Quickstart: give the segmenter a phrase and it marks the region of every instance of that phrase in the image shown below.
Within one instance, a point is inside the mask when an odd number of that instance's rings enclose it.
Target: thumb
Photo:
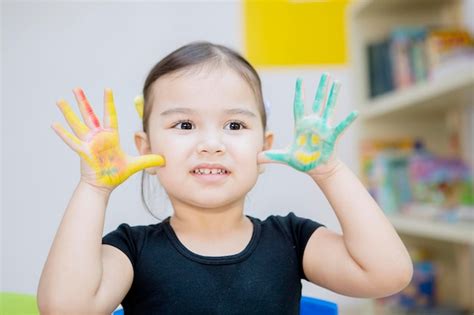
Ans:
[[[257,164],[274,163],[284,164],[288,164],[288,152],[285,150],[266,150],[268,151],[263,151],[258,153],[257,158]]]
[[[154,154],[149,154],[147,155],[143,155],[136,157],[132,157],[129,166],[132,172],[134,173],[150,167],[161,167],[165,165],[165,160],[163,156]]]

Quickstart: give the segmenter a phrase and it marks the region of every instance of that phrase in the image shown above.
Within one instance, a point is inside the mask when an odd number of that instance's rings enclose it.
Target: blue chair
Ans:
[[[302,296],[300,303],[300,315],[338,315],[338,309],[337,304],[327,301],[309,297]],[[113,315],[124,315],[123,309],[119,309],[114,312]]]
[[[310,297],[302,296],[300,303],[300,315],[338,315],[338,309],[337,304],[327,301]]]

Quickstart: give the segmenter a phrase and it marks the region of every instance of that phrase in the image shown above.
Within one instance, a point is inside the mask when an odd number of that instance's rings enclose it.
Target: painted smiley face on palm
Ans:
[[[340,83],[336,81],[332,83],[326,105],[321,116],[319,113],[326,100],[329,75],[325,73],[321,77],[315,99],[312,107],[312,111],[309,115],[305,115],[304,110],[304,104],[302,92],[302,81],[299,77],[296,83],[296,87],[294,103],[294,112],[295,134],[293,143],[285,151],[265,151],[264,154],[270,160],[286,164],[302,172],[307,172],[325,163],[329,160],[333,153],[336,141],[342,132],[355,120],[358,115],[357,111],[352,112],[341,122],[336,127],[332,128],[329,122],[332,115],[339,91],[340,87]]]
[[[118,130],[118,120],[112,90],[107,88],[104,92],[104,124],[102,126],[94,112],[82,89],[76,88],[74,93],[80,109],[84,122],[81,121],[76,115],[69,104],[64,100],[59,100],[57,104],[74,133],[72,134],[59,124],[55,122],[52,126],[55,131],[64,141],[68,145],[84,160],[91,170],[81,169],[82,177],[97,186],[109,188],[114,188],[123,182],[133,174],[146,168],[164,166],[165,161],[163,156],[152,154],[143,155],[136,157],[130,156],[123,151],[120,145]]]

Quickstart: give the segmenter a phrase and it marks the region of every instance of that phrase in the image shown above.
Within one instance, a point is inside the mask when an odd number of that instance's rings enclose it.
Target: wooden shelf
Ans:
[[[433,239],[450,242],[474,245],[474,223],[461,222],[457,223],[451,223],[428,219],[424,219],[401,215],[388,215],[389,220],[394,226],[396,230],[402,234]]]
[[[448,29],[462,27],[464,21],[463,14],[464,0],[359,0],[352,2],[347,13],[347,32],[349,36],[350,52],[349,59],[352,71],[354,100],[360,113],[358,136],[361,141],[378,139],[389,140],[406,138],[422,140],[428,150],[440,156],[449,156],[456,150],[474,170],[474,159],[472,147],[472,134],[474,107],[474,62],[466,56],[460,56],[435,68],[429,80],[370,99],[370,85],[368,69],[367,45],[387,38],[394,29],[401,26],[435,26]],[[423,218],[400,214],[386,215],[404,242],[416,254],[418,249],[430,256],[430,260],[435,262],[441,271],[437,279],[437,302],[457,306],[474,312],[474,301],[471,296],[474,291],[474,222],[470,221],[451,223],[429,218]],[[362,314],[380,314],[372,300]],[[453,148],[453,139],[459,140],[459,148]]]
[[[377,15],[386,14],[391,12],[396,9],[401,9],[405,10],[415,8],[426,9],[426,6],[429,5],[433,6],[446,5],[446,0],[420,0],[416,1],[410,0],[357,0],[352,6],[353,14],[357,16],[366,15]]]
[[[419,83],[414,86],[388,93],[378,97],[361,106],[361,117],[366,120],[383,119],[394,119],[395,115],[402,116],[415,116],[418,114],[425,114],[430,111],[434,114],[443,112],[450,107],[458,105],[464,105],[465,101],[469,99],[474,99],[474,66],[471,62],[464,70],[449,77],[438,78]]]

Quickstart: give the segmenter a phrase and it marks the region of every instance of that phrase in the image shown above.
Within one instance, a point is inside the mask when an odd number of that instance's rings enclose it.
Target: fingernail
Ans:
[[[75,95],[77,96],[80,101],[82,101],[86,99],[86,97],[84,91],[80,88],[76,88],[73,90]]]

